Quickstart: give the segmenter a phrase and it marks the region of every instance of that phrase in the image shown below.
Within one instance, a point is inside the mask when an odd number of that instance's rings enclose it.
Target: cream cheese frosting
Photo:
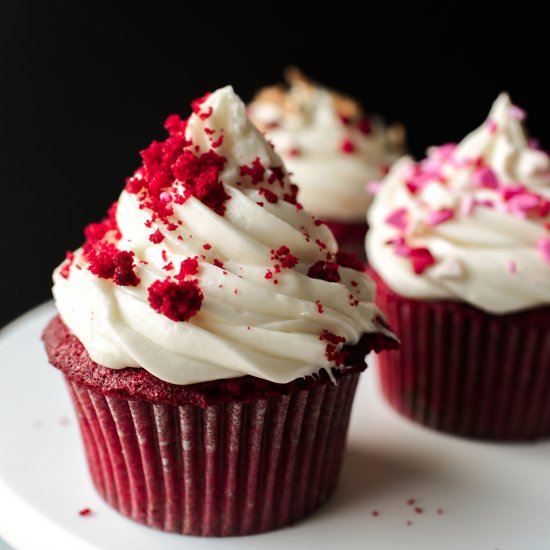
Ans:
[[[129,180],[107,219],[86,229],[87,242],[55,270],[53,292],[60,317],[82,343],[94,361],[109,368],[142,367],[160,379],[179,385],[249,375],[281,383],[345,364],[342,346],[357,343],[364,332],[383,332],[389,335],[373,302],[373,282],[346,257],[337,255],[337,244],[329,229],[303,210],[295,199],[296,191],[274,150],[246,117],[244,105],[231,87],[225,87],[194,104],[194,112],[186,122],[172,115],[165,125],[171,136],[163,143],[155,142],[141,154],[145,163]]]
[[[369,230],[366,243],[369,262],[394,291],[407,297],[464,301],[490,313],[505,314],[550,304],[550,157],[529,140],[523,126],[524,111],[512,104],[508,95],[503,93],[496,100],[486,121],[457,145],[449,144],[429,150],[427,158],[418,164],[408,157],[400,160],[387,176],[368,214]]]
[[[286,72],[289,88],[272,87],[262,90],[249,106],[249,113],[252,119],[271,141],[299,186],[299,199],[306,209],[318,216],[332,221],[362,223],[372,196],[366,189],[367,182],[379,180],[403,151],[404,134],[402,128],[396,125],[386,129],[379,118],[366,119],[355,101],[313,84],[295,70]]]

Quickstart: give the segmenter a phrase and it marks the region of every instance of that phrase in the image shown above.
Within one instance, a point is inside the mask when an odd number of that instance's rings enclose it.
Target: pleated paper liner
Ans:
[[[501,440],[529,440],[550,436],[550,307],[506,315],[492,315],[466,304],[452,302],[422,301],[405,298],[392,291],[371,269],[370,274],[377,282],[377,305],[386,313],[389,324],[401,339],[401,350],[381,354],[378,359],[382,390],[389,403],[404,416],[435,429],[467,437]]]
[[[191,535],[210,536],[229,536],[254,534],[290,525],[311,513],[325,502],[334,491],[340,470],[351,409],[359,374],[353,371],[339,379],[337,385],[330,382],[314,388],[245,403],[225,403],[209,406],[158,404],[140,400],[111,397],[65,378],[77,413],[91,476],[98,491],[109,504],[126,516],[154,528]]]
[[[332,221],[326,221],[327,226],[331,229],[338,243],[340,250],[350,253],[355,253],[358,259],[363,262],[366,262],[365,242],[365,238],[368,227],[367,222],[355,223],[348,223]]]

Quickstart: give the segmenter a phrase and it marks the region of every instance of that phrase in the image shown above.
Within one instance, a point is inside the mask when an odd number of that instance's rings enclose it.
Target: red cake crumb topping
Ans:
[[[259,158],[257,157],[250,166],[244,165],[240,167],[240,176],[250,176],[253,184],[256,185],[262,182],[264,178],[265,172],[265,168],[262,164]]]
[[[342,336],[336,335],[325,329],[319,338],[321,340],[327,341],[325,355],[329,361],[334,362],[336,366],[343,366],[348,355],[347,351],[337,349],[338,345],[345,343],[346,339]]]
[[[406,501],[407,505],[411,506],[415,504],[416,503],[416,499],[413,497],[410,498]]]
[[[177,322],[185,322],[198,313],[201,307],[203,299],[203,294],[198,285],[197,280],[187,281],[180,281],[176,282],[168,278],[164,280],[158,280],[148,287],[148,300],[150,305],[156,312],[164,315],[170,319]]]
[[[298,264],[299,260],[297,257],[292,254],[287,246],[283,245],[277,250],[272,250],[271,253],[272,254],[271,259],[279,262],[281,267],[291,269],[295,267]]]
[[[298,190],[298,186],[294,184],[290,184],[290,193],[286,193],[282,196],[284,201],[294,205],[299,209],[303,208],[301,204],[297,201]]]
[[[369,119],[365,117],[361,119],[358,125],[358,129],[362,134],[367,135],[371,133],[372,131],[372,125]]]
[[[222,135],[220,135],[216,140],[211,143],[212,148],[217,148],[221,146],[223,142],[224,136]]]
[[[88,268],[91,273],[101,278],[108,279],[112,279],[114,283],[120,286],[136,286],[141,282],[134,271],[134,253],[130,251],[118,251],[113,244],[102,242],[87,251],[86,256],[89,263]]]
[[[204,249],[206,250],[210,250],[212,247],[213,246],[209,243],[205,243],[203,246]]]
[[[260,187],[259,190],[259,194],[264,196],[269,203],[273,204],[277,203],[279,199],[276,193],[266,188]]]
[[[374,517],[378,517],[380,514],[381,513],[377,510],[375,510],[371,512],[371,515]]]
[[[315,302],[317,309],[317,310],[319,314],[323,314],[324,311],[322,303],[318,300],[315,301]]]
[[[323,280],[329,282],[340,282],[339,265],[334,262],[319,260],[312,265],[309,269],[307,275],[311,278]]]
[[[346,139],[342,142],[341,147],[341,151],[346,154],[351,154],[355,152],[356,148],[354,144],[351,140],[347,139]]]
[[[74,261],[75,257],[73,252],[71,251],[67,251],[65,261],[59,272],[62,277],[66,279],[68,279],[70,271],[70,269]]]
[[[192,258],[187,258],[182,261],[180,265],[179,273],[175,276],[180,282],[184,280],[187,276],[193,276],[198,274],[199,267],[198,262],[198,257],[196,256]]]
[[[213,265],[219,268],[223,269],[224,267],[224,263],[220,260],[216,258],[214,258],[213,261]]]
[[[160,229],[157,229],[154,233],[149,236],[149,239],[152,243],[157,244],[161,243],[164,239],[165,238],[163,234],[161,233]]]
[[[424,510],[422,507],[415,507],[414,509],[415,513],[420,514],[421,514],[425,511]]]
[[[80,510],[79,510],[78,514],[83,517],[89,516],[92,515],[92,510],[89,508],[84,508]]]
[[[108,232],[113,231],[113,235],[116,240],[120,239],[121,235],[116,222],[116,214],[118,203],[114,202],[109,209],[107,217],[98,223],[91,223],[84,229],[85,239],[85,245],[92,245],[102,240]]]
[[[208,98],[211,94],[211,92],[207,92],[204,96],[194,100],[191,104],[192,109],[194,113],[198,115],[202,120],[204,120],[210,117],[212,113],[212,106],[206,112],[202,112],[201,108],[203,104]]]

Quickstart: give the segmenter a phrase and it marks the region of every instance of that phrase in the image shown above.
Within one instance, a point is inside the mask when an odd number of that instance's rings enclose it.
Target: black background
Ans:
[[[247,101],[257,87],[278,81],[286,64],[296,64],[319,81],[358,97],[369,111],[382,113],[387,120],[401,120],[407,128],[410,149],[417,157],[431,144],[457,140],[482,122],[499,91],[508,90],[516,103],[528,109],[530,132],[550,147],[549,109],[550,35],[547,11],[520,2],[508,12],[502,3],[484,15],[481,3],[474,7],[458,2],[425,4],[414,2],[406,8],[395,5],[375,10],[373,4],[363,4],[368,16],[358,16],[351,3],[333,3],[330,8],[259,2],[256,11],[232,3],[221,10],[213,5],[181,2],[177,13],[166,3],[114,13],[112,8],[76,9],[70,5],[4,3],[0,7],[0,88],[1,290],[0,326],[34,305],[49,298],[51,272],[69,250],[80,245],[84,224],[101,219],[138,163],[138,151],[163,133],[162,122],[172,112],[188,115],[190,99],[228,83]]]

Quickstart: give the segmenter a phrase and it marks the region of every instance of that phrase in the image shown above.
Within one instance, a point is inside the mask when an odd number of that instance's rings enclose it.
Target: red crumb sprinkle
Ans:
[[[286,245],[282,245],[277,251],[272,250],[271,260],[275,260],[279,262],[282,267],[290,269],[294,268],[298,263],[299,259],[291,253],[289,249]]]
[[[101,243],[87,253],[87,258],[89,263],[88,270],[99,278],[112,279],[114,283],[120,286],[136,286],[141,282],[134,271],[134,253],[129,251],[119,251],[111,243]]]
[[[265,273],[264,278],[269,280],[273,278],[273,274],[269,268]]]
[[[287,151],[287,155],[290,157],[296,157],[300,156],[301,152],[299,148],[295,147],[292,147]]]
[[[340,275],[338,271],[339,267],[337,263],[333,262],[319,260],[312,265],[309,269],[307,275],[311,278],[323,280],[329,282],[340,282]]]
[[[205,112],[201,111],[202,104],[206,101],[211,94],[212,93],[208,92],[203,96],[194,100],[191,104],[194,113],[198,116],[203,120],[207,119],[212,113],[212,106]]]
[[[212,148],[217,148],[222,145],[224,137],[223,135],[220,135],[217,140],[213,141],[211,144]]]
[[[371,512],[371,516],[376,517],[378,517],[380,514],[381,513],[377,510],[375,510]]]
[[[263,181],[265,173],[265,169],[260,160],[257,156],[254,161],[249,166],[245,165],[240,166],[240,176],[251,176],[252,184],[256,185]]]
[[[371,134],[372,130],[372,125],[369,119],[365,117],[361,119],[358,125],[358,127],[359,131],[365,135]]]
[[[161,243],[164,239],[165,238],[163,234],[161,233],[160,229],[157,229],[154,233],[149,236],[149,239],[152,243],[157,244]]]
[[[285,193],[283,196],[283,200],[288,203],[295,205],[297,208],[299,210],[303,208],[301,204],[299,204],[297,200],[298,190],[298,186],[294,184],[290,184],[290,193]]]
[[[162,250],[161,252],[161,256],[163,260],[163,261],[167,262],[168,260],[168,255],[166,250]]]
[[[352,279],[351,284],[353,287],[357,287],[359,283],[357,281],[353,280]]]
[[[258,201],[257,204],[262,207],[264,207],[264,202],[262,201]]]
[[[437,514],[442,515],[444,513],[443,509],[439,508],[437,510]]]
[[[342,152],[347,154],[351,154],[355,152],[356,148],[354,144],[351,140],[347,139],[346,139],[342,142],[341,146],[341,150]]]
[[[63,278],[68,279],[69,275],[70,269],[74,261],[75,257],[72,251],[67,251],[66,254],[65,262],[61,269],[60,270],[60,274]]]
[[[416,503],[416,499],[412,497],[410,498],[406,501],[407,505],[411,506],[415,504]]]
[[[89,516],[93,513],[91,509],[89,508],[84,508],[80,510],[79,510],[78,514],[83,517]]]
[[[268,189],[262,187],[260,188],[259,189],[259,194],[264,196],[269,203],[273,204],[277,203],[279,199],[276,193]]]
[[[340,266],[356,270],[357,271],[364,272],[366,267],[365,264],[358,259],[355,253],[349,253],[341,251],[336,252],[336,261]]]
[[[194,276],[198,274],[198,257],[196,256],[192,258],[187,258],[181,262],[180,267],[179,273],[174,277],[181,282],[188,276]]]
[[[224,267],[224,263],[220,260],[215,258],[214,260],[213,258],[213,265],[219,268],[223,269]]]
[[[425,511],[424,510],[422,507],[418,507],[418,506],[414,508],[415,513],[420,514],[421,514]]]
[[[327,247],[326,243],[322,242],[320,239],[316,239],[315,242],[319,247],[322,250],[326,250],[327,248]]]
[[[406,525],[408,526],[412,526],[413,524],[413,522],[409,520],[407,520]]]
[[[234,292],[235,295],[238,295],[238,290],[236,287],[233,292]]]
[[[347,356],[348,356],[348,352],[342,351],[337,349],[339,344],[344,344],[346,340],[344,336],[339,336],[325,329],[322,332],[319,339],[327,342],[326,348],[325,355],[329,361],[333,361],[337,366],[343,365]]]
[[[207,243],[206,242],[203,246],[204,249],[206,250],[210,250],[212,248],[211,244]]]
[[[166,271],[170,271],[174,268],[172,260],[170,262],[164,265],[162,269]]]
[[[354,295],[350,293],[348,297],[350,302],[350,304],[352,307],[356,307],[358,306],[360,302],[359,301]]]
[[[157,313],[162,314],[174,321],[179,322],[187,321],[192,317],[197,314],[201,307],[203,299],[203,294],[198,285],[197,280],[176,282],[168,279],[155,281],[148,289],[148,300],[150,305]]]
[[[315,301],[315,302],[317,310],[319,314],[323,314],[324,311],[322,303],[318,300]]]

